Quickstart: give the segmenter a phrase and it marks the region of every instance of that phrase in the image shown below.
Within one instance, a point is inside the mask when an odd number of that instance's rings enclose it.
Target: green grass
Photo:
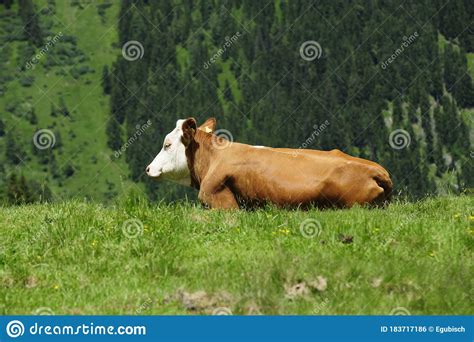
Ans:
[[[388,314],[396,308],[403,307],[412,314],[473,314],[474,230],[472,197],[443,197],[415,203],[394,203],[386,209],[370,209],[291,211],[268,208],[252,212],[238,211],[207,211],[191,204],[156,205],[140,199],[128,200],[110,207],[77,201],[54,204],[0,208],[0,314],[27,314],[42,311],[58,314],[175,314],[212,313],[216,307],[224,307],[236,314],[260,313],[267,314]],[[311,238],[304,237],[300,231],[301,224],[312,217],[321,224],[320,234]],[[143,223],[143,234],[130,238],[123,233],[124,221],[136,219]],[[307,284],[306,294],[288,299],[288,288],[299,283]],[[308,285],[320,276],[327,281],[327,288],[311,289]]]

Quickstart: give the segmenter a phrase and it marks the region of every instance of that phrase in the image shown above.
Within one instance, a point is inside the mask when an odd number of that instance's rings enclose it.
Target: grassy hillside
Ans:
[[[57,314],[189,314],[218,313],[249,314],[370,314],[410,313],[415,314],[473,314],[474,222],[471,197],[445,197],[414,203],[395,203],[386,209],[286,211],[270,208],[253,212],[233,211],[207,211],[191,205],[151,205],[139,199],[126,201],[111,207],[74,201],[57,204],[26,206],[0,209],[0,314],[52,313]]]
[[[40,0],[35,2],[36,10],[44,35],[51,38],[61,32],[62,36],[39,61],[34,68],[25,68],[25,63],[41,51],[40,47],[35,49],[25,40],[10,38],[22,32],[21,21],[18,14],[18,4],[16,1],[10,11],[1,6],[2,23],[0,32],[5,42],[2,49],[2,75],[6,80],[0,102],[1,117],[6,123],[6,130],[12,132],[20,146],[25,150],[26,157],[18,167],[11,167],[6,171],[24,174],[27,178],[42,181],[48,177],[48,184],[57,198],[74,195],[102,200],[121,193],[122,187],[128,187],[129,183],[121,184],[122,180],[127,178],[128,170],[126,163],[115,159],[111,150],[107,148],[105,129],[110,110],[108,96],[104,96],[101,84],[102,69],[104,65],[110,65],[120,52],[119,48],[113,45],[117,40],[117,17],[120,3],[113,1],[104,11],[103,15],[99,14],[100,5],[106,1],[87,2],[81,5],[78,1],[54,1]],[[32,141],[35,131],[46,128],[61,136],[62,148],[55,147],[56,162],[61,179],[51,179],[51,171],[44,165],[40,165],[37,158],[32,155],[33,146]],[[70,112],[70,116],[59,115],[54,118],[51,114],[51,107],[61,107],[61,98]],[[28,119],[32,107],[38,119],[38,124],[31,124]],[[71,167],[74,171],[72,175],[65,176],[65,169]],[[0,150],[4,152],[5,136],[0,141]],[[4,158],[3,152],[0,161]]]

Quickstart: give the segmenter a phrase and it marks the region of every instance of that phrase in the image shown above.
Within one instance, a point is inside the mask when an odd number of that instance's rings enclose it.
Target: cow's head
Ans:
[[[193,142],[197,127],[196,120],[192,118],[181,120],[177,120],[175,129],[165,136],[162,149],[152,162],[146,169],[147,175],[155,179],[166,179],[183,184],[190,185],[190,173],[186,153],[186,148]],[[198,128],[207,133],[211,133],[215,130],[216,122],[215,118],[211,118]]]

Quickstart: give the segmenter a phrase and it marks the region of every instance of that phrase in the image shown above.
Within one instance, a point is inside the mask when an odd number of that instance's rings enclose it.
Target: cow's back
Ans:
[[[301,154],[301,150],[262,148],[257,148],[243,144],[234,144],[220,163],[223,171],[229,173],[228,184],[240,199],[259,202],[270,202],[284,206],[288,205],[292,206],[303,205],[312,203],[323,206],[331,205],[344,206],[350,206],[356,203],[369,203],[384,191],[373,178],[383,174],[378,164],[371,162],[367,163],[359,162],[356,158],[338,153],[312,150]]]

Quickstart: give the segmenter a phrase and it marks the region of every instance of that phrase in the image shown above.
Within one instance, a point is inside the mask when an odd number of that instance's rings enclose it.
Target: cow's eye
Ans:
[[[169,148],[171,145],[171,143],[166,143],[164,147],[165,149],[165,150]]]

